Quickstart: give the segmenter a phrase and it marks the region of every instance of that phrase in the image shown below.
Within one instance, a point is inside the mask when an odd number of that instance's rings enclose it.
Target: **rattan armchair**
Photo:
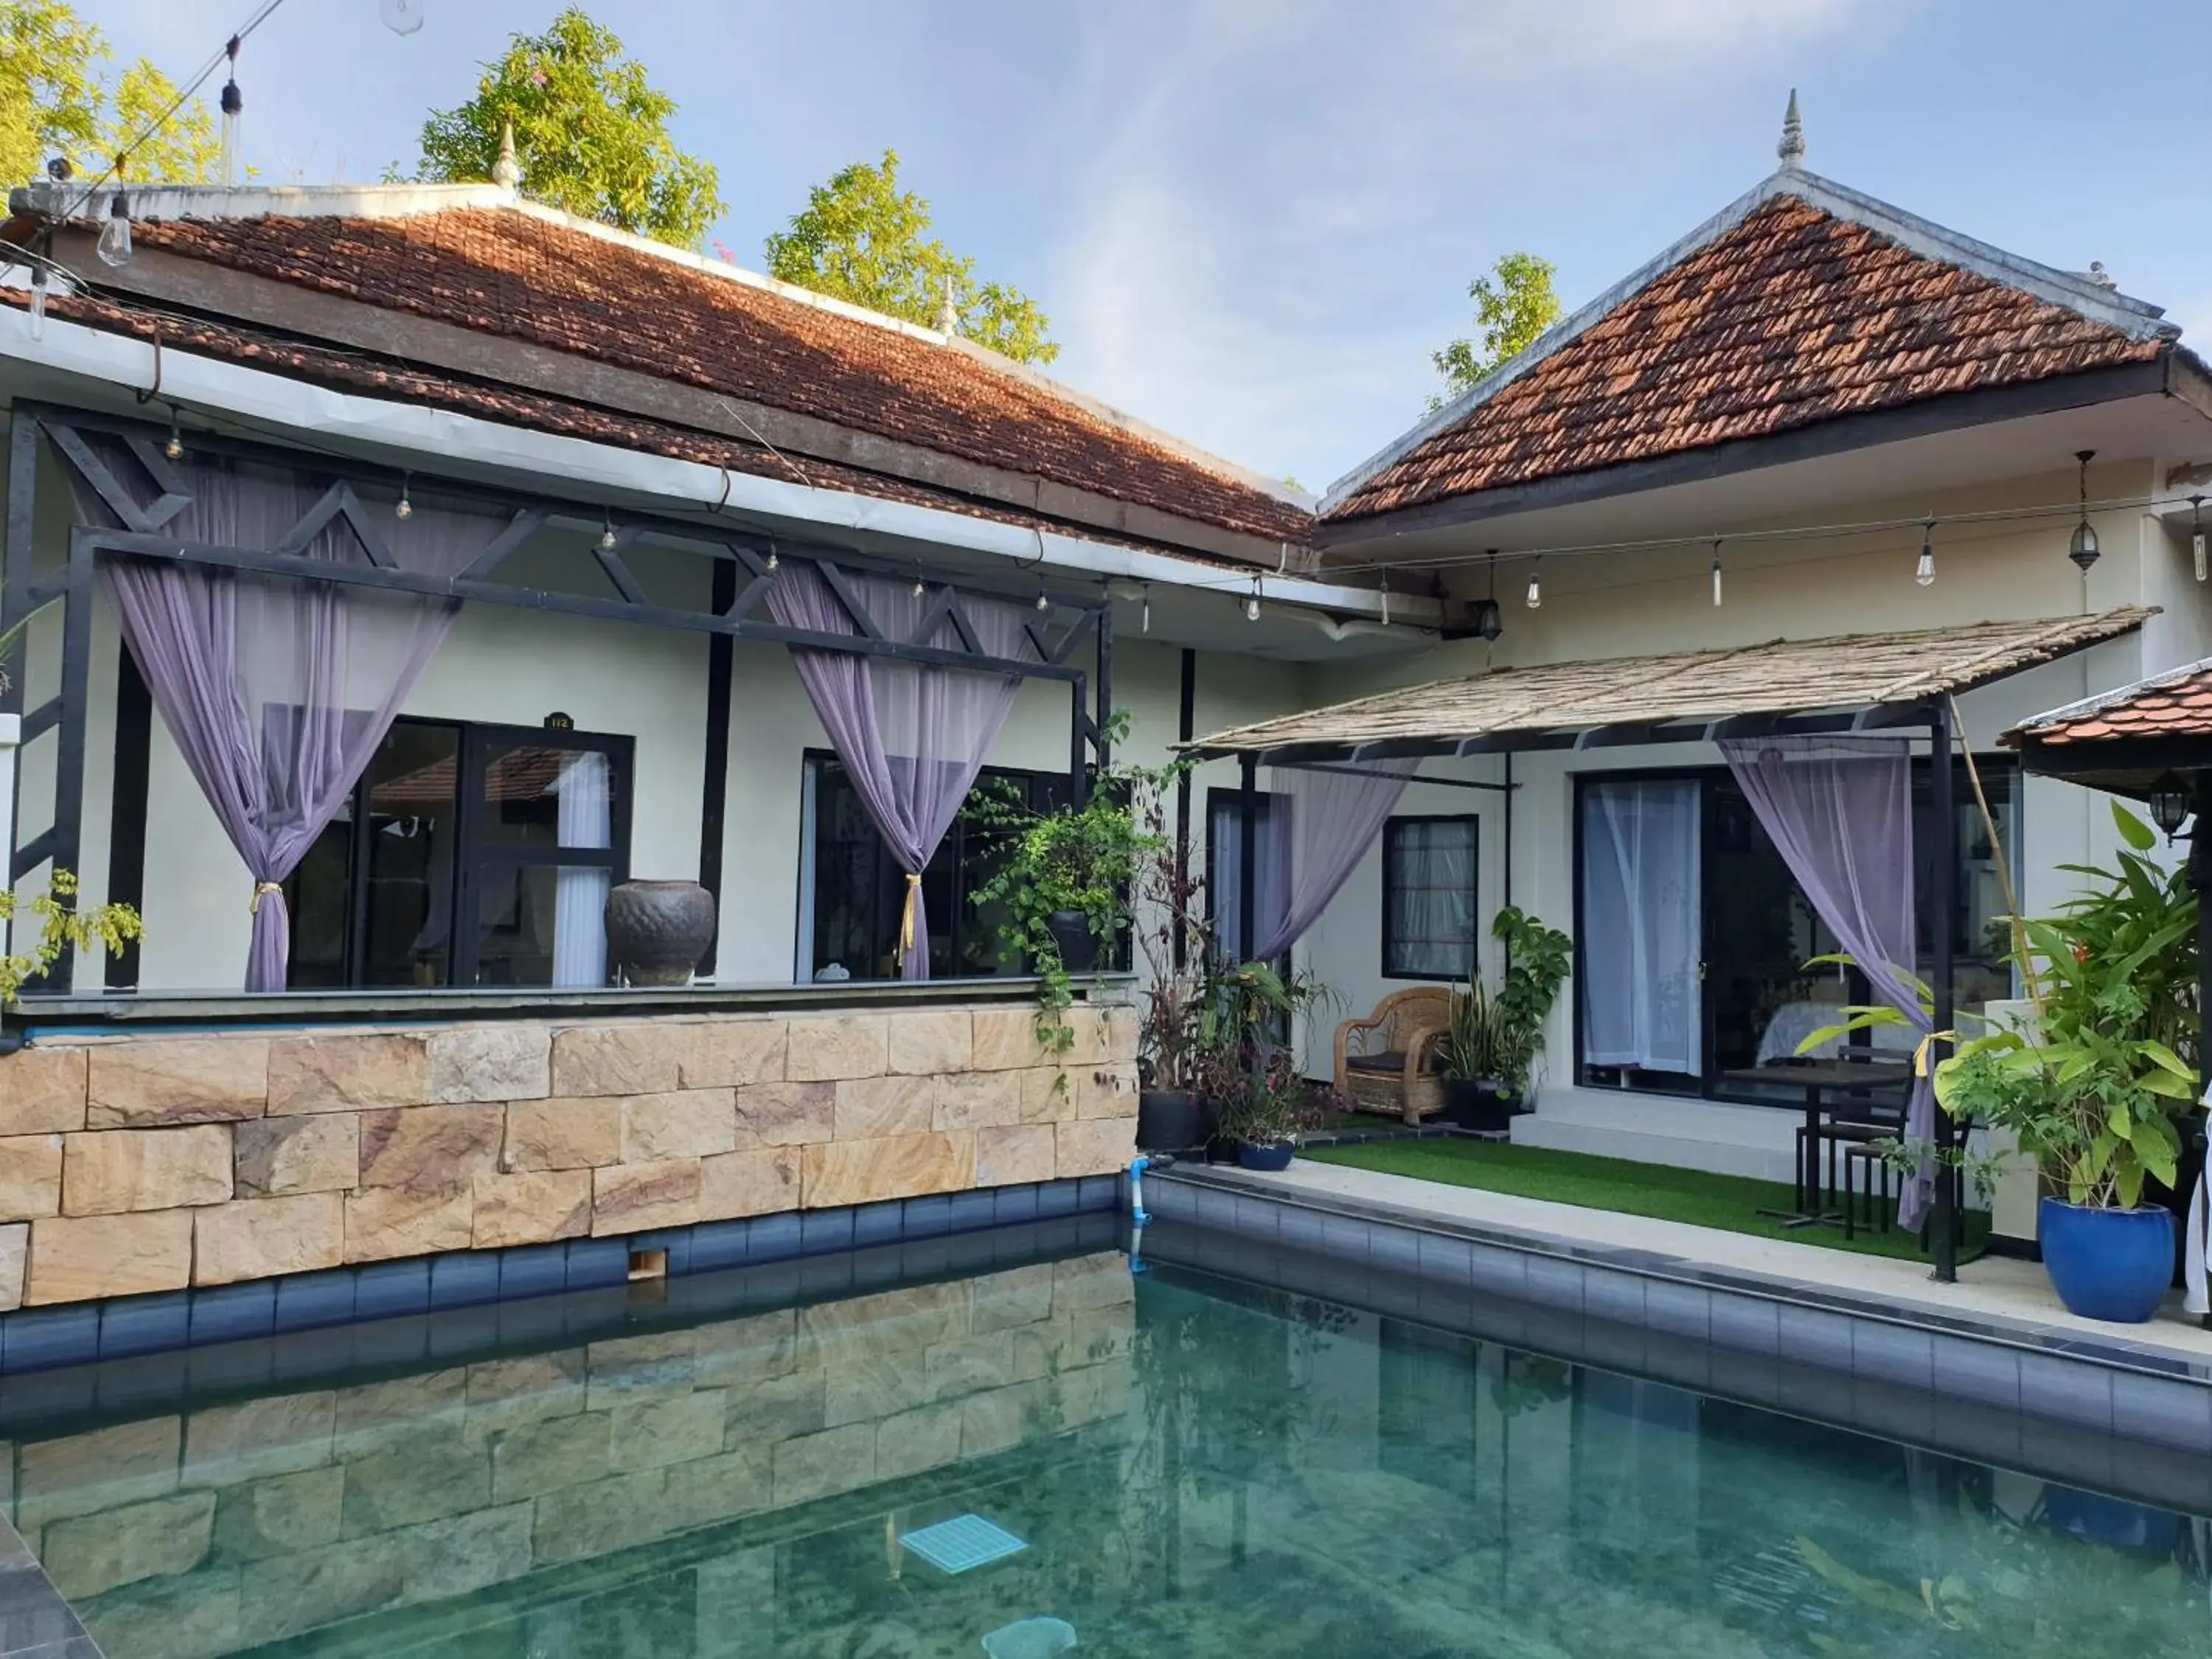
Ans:
[[[1367,1018],[1346,1021],[1337,1030],[1334,1044],[1334,1085],[1339,1094],[1355,1109],[1397,1115],[1413,1124],[1443,1107],[1443,1091],[1434,1058],[1437,1042],[1450,1027],[1453,994],[1449,988],[1425,986],[1395,992],[1385,997]]]

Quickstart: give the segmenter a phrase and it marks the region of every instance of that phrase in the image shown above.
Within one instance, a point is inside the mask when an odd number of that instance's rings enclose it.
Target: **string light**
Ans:
[[[764,561],[765,568],[769,572],[773,573],[778,569],[780,562],[778,551],[772,544]]]
[[[1046,592],[1042,586],[1035,601],[1035,609],[1041,613],[1047,612],[1051,609],[1051,603]]]
[[[224,50],[228,64],[228,76],[220,95],[221,125],[219,172],[220,181],[226,188],[234,186],[238,179],[238,128],[243,98],[235,81],[236,60],[240,44],[239,36],[231,36]]]
[[[1540,579],[1541,559],[1540,555],[1531,572],[1527,589],[1525,603],[1528,609],[1534,610],[1540,608],[1542,602]]]
[[[1382,573],[1380,588],[1380,616],[1382,625],[1387,628],[1390,623],[1389,573],[1387,568]]]
[[[917,566],[916,574],[911,590],[912,597],[918,599],[924,597],[926,591],[926,583],[921,568]]]
[[[166,458],[172,462],[181,460],[185,452],[179,425],[173,406],[170,412],[169,431],[163,452]]]
[[[1149,634],[1152,622],[1152,608],[1150,584],[1144,587],[1140,613],[1140,633]]]
[[[132,255],[132,238],[127,194],[119,184],[111,201],[109,214],[98,237],[95,246],[96,256],[109,267],[118,268],[128,264]],[[119,176],[123,159],[118,156],[115,169]]]
[[[1711,604],[1716,608],[1721,607],[1723,602],[1723,568],[1721,553],[1722,538],[1715,538],[1712,544],[1713,550],[1711,573]]]
[[[48,292],[47,273],[43,265],[33,264],[31,274],[31,289],[27,316],[27,331],[30,340],[38,341],[44,337]]]
[[[422,27],[424,0],[380,0],[380,17],[386,27],[399,35],[411,34]]]
[[[2201,508],[2202,495],[2191,496],[2192,513],[2191,544],[2195,580],[2201,584],[2208,580],[2208,562],[2206,533],[2202,525]]]
[[[1932,531],[1935,520],[1931,517],[1923,526],[1923,542],[1918,556],[1915,573],[1916,584],[1923,587],[1931,586],[1936,579],[1934,556],[1932,550]]]
[[[611,509],[605,514],[605,528],[597,545],[603,550],[612,550],[617,545],[617,536],[612,526]]]
[[[401,493],[394,510],[397,518],[404,521],[410,517],[413,510],[410,495],[411,485],[411,473],[403,474],[403,485]]]
[[[1261,617],[1261,580],[1255,574],[1252,578],[1252,588],[1244,603],[1243,614],[1248,622],[1257,623]]]

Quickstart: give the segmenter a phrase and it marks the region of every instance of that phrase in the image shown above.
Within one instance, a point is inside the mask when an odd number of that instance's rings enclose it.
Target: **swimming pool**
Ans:
[[[423,1655],[425,1659],[860,1659],[1052,1652],[1073,1632],[1078,1655],[1577,1659],[1598,1656],[2212,1656],[2204,1522],[1324,1300],[1170,1267],[1135,1276],[1111,1249],[942,1281],[449,1362],[377,1365],[374,1343],[356,1334],[355,1375],[95,1414],[12,1445],[10,1515],[111,1659],[194,1659],[214,1655]],[[938,1547],[1010,1552],[970,1566]]]

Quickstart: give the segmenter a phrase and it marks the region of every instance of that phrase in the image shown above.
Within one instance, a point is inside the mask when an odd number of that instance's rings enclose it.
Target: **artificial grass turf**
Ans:
[[[1590,1208],[1638,1215],[1813,1245],[1903,1259],[1923,1258],[1917,1237],[1894,1230],[1886,1233],[1863,1227],[1848,1241],[1840,1226],[1790,1226],[1759,1211],[1790,1209],[1794,1195],[1788,1186],[1735,1176],[1472,1139],[1431,1138],[1300,1149],[1300,1158]],[[1959,1259],[1965,1262],[1979,1255],[1989,1228],[1985,1214],[1969,1212]]]

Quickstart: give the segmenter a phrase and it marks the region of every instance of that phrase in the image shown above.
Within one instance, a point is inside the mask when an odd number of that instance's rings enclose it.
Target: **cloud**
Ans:
[[[1721,98],[1756,96],[1778,126],[1788,59],[1863,19],[1847,0],[1512,0],[1478,6],[1336,6],[1316,0],[1217,0],[1187,9],[1160,3],[1093,37],[1094,76],[1128,88],[1072,189],[1052,257],[1062,372],[1087,389],[1239,461],[1322,485],[1413,422],[1436,382],[1427,355],[1464,323],[1464,283],[1500,252],[1526,245],[1559,258],[1570,222],[1612,216],[1641,171],[1712,123]],[[1566,298],[1598,289],[1696,220],[1693,214],[1575,288],[1562,279]],[[1697,212],[1715,210],[1764,171],[1755,154]]]

